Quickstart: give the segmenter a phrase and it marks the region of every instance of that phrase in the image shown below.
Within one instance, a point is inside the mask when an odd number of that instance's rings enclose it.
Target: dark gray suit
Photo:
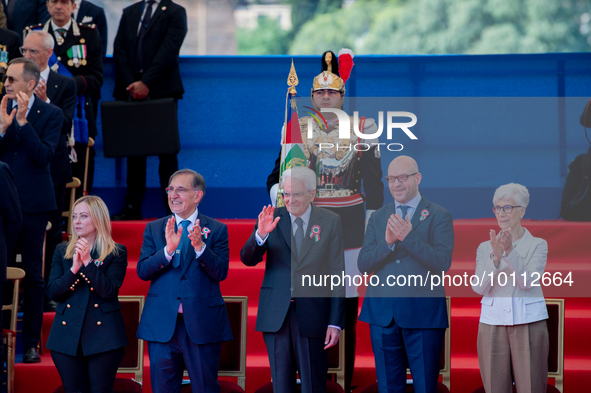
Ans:
[[[259,246],[256,240],[257,225],[241,251],[241,261],[248,266],[254,266],[263,260],[263,255],[267,254],[264,277],[260,293],[256,330],[264,333],[271,365],[271,369],[275,392],[285,392],[290,390],[295,382],[295,372],[297,367],[302,380],[302,391],[326,391],[327,353],[323,349],[328,325],[343,327],[345,320],[344,287],[339,287],[331,293],[330,288],[323,287],[313,289],[296,285],[301,282],[302,276],[307,275],[335,274],[340,276],[344,270],[344,254],[341,224],[339,216],[327,210],[311,205],[311,216],[305,232],[299,260],[295,257],[295,249],[292,245],[292,226],[289,213],[285,208],[276,208],[274,215],[281,218],[276,227],[268,236],[264,244]],[[320,231],[318,242],[314,240],[311,231],[316,226]],[[291,338],[296,349],[286,344]]]

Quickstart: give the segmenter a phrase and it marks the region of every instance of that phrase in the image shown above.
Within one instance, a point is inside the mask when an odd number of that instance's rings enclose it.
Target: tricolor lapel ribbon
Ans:
[[[421,211],[421,216],[420,221],[424,221],[429,215],[429,211],[426,209],[425,209]]]
[[[321,232],[321,228],[317,225],[314,225],[311,229],[310,235],[309,236],[316,242],[320,241],[319,240],[319,236]]]
[[[97,259],[97,260],[94,261],[94,264],[98,267],[102,266],[104,262]]]
[[[212,231],[209,228],[205,227],[204,227],[201,234],[206,238],[204,239],[207,239],[209,234]]]

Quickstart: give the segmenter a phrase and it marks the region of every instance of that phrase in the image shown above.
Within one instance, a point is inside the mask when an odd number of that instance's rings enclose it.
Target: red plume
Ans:
[[[353,60],[354,55],[351,49],[342,48],[338,53],[339,68],[339,72],[340,76],[343,81],[343,85],[349,79],[351,71],[354,65]]]

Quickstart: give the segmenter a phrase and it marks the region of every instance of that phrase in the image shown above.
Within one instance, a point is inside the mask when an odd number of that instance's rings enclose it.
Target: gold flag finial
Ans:
[[[293,58],[292,60],[291,67],[289,75],[287,81],[288,87],[289,85],[288,92],[290,95],[295,96],[297,93],[295,86],[297,86],[299,82],[299,80],[296,73],[293,61]]]

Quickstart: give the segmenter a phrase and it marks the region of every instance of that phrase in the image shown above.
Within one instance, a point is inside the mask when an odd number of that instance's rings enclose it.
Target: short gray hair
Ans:
[[[15,58],[8,63],[8,67],[14,64],[23,64],[23,69],[22,74],[25,81],[35,80],[35,87],[39,81],[40,77],[40,69],[34,61],[27,58],[19,57],[21,58]]]
[[[316,175],[314,171],[306,167],[293,167],[283,172],[281,179],[281,187],[283,188],[285,182],[287,178],[298,179],[303,181],[308,191],[309,190],[316,190]]]
[[[43,46],[45,50],[52,49],[54,48],[55,43],[54,39],[50,33],[40,30],[35,30],[28,33],[27,37],[31,35],[36,35],[40,36],[43,42]]]
[[[205,192],[206,186],[205,180],[202,175],[190,169],[181,169],[172,174],[169,180],[169,184],[171,183],[174,177],[185,174],[189,175],[193,177],[191,187],[194,189],[199,190]]]
[[[499,200],[504,199],[509,199],[513,200],[516,204],[523,207],[527,207],[529,203],[529,193],[526,187],[522,185],[515,183],[508,183],[510,184],[503,185],[496,189],[495,193],[493,197],[493,205],[496,205]]]

